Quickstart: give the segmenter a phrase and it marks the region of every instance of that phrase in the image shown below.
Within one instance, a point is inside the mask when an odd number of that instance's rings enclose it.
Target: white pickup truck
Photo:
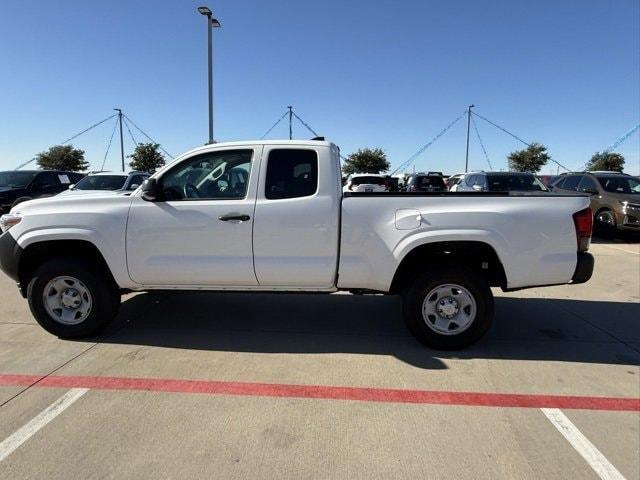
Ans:
[[[592,218],[588,197],[541,192],[532,194],[496,193],[342,193],[339,148],[324,140],[238,142],[209,145],[187,152],[153,175],[143,186],[129,196],[56,197],[25,202],[13,208],[0,222],[5,233],[0,237],[0,268],[17,283],[40,326],[60,337],[91,336],[116,316],[122,293],[155,290],[207,290],[329,293],[339,291],[403,295],[403,315],[411,332],[427,346],[443,349],[463,348],[479,339],[488,329],[495,313],[491,285],[507,290],[588,281],[593,269],[593,258],[587,251],[590,242]]]

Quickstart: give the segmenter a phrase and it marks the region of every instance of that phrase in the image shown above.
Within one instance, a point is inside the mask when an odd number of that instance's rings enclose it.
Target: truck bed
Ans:
[[[583,195],[560,194],[547,192],[436,192],[382,193],[345,193],[342,202],[342,224],[338,288],[362,287],[363,279],[367,279],[365,288],[387,292],[393,279],[389,272],[394,272],[406,254],[418,245],[428,242],[476,241],[489,245],[496,253],[504,269],[508,289],[570,282],[577,264],[576,235],[572,215],[588,206],[588,198]]]

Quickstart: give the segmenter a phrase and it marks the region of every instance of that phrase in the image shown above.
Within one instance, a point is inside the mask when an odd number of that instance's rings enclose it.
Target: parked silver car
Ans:
[[[88,175],[65,191],[59,194],[65,196],[86,194],[110,191],[119,192],[130,192],[138,188],[151,174],[144,172],[140,172],[134,171],[129,173],[119,172],[101,172]]]

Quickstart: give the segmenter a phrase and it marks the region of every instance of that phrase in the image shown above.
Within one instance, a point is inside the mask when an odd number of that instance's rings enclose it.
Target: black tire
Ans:
[[[28,284],[27,291],[28,302],[32,313],[39,324],[47,331],[61,338],[77,338],[90,336],[98,332],[103,328],[117,315],[120,303],[120,294],[112,280],[88,259],[69,257],[57,257],[46,262],[37,269]],[[44,289],[50,281],[61,276],[72,277],[80,281],[90,294],[91,302],[91,307],[86,318],[79,323],[70,325],[61,322],[55,319],[48,313],[44,303]]]
[[[494,304],[493,295],[486,279],[474,271],[460,266],[440,266],[433,268],[429,268],[429,272],[416,277],[403,296],[403,314],[406,325],[416,339],[428,347],[440,350],[455,350],[464,348],[471,345],[477,341],[488,331],[494,316]],[[449,334],[443,334],[436,331],[436,327],[430,327],[423,315],[423,305],[428,294],[439,287],[448,284],[453,284],[464,288],[475,303],[475,315],[466,328],[462,329],[459,333],[455,333],[455,323],[457,316],[451,319]]]
[[[603,237],[608,238],[615,236],[617,229],[617,224],[615,214],[612,210],[605,208],[600,210],[595,214],[594,219],[594,227],[595,233]],[[608,221],[604,221],[603,216],[606,216],[607,220]]]

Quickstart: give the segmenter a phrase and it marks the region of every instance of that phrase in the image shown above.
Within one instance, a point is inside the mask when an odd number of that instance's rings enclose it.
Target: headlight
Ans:
[[[5,214],[0,217],[0,227],[3,233],[5,232],[22,221],[22,215],[18,213],[8,213],[10,214]]]
[[[618,203],[621,205],[623,214],[627,215],[628,214],[639,215],[640,213],[640,204],[631,203],[627,201],[619,201]]]

